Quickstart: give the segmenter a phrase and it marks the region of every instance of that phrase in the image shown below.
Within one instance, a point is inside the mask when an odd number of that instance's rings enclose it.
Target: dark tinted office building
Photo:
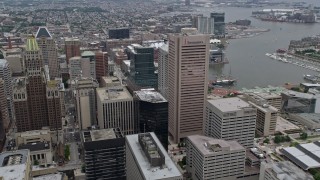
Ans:
[[[158,92],[153,89],[142,89],[142,90],[134,92],[134,95],[138,112],[138,120],[141,133],[146,132],[154,132],[160,141],[163,146],[167,151],[168,147],[168,103],[166,99]]]
[[[213,18],[214,18],[214,35],[217,36],[224,36],[225,34],[225,13],[223,12],[213,12],[215,13],[211,13],[210,17]]]
[[[86,178],[89,180],[96,180],[100,179],[107,180],[126,180],[126,169],[125,161],[126,163],[125,154],[125,140],[119,128],[116,129],[110,129],[94,130],[83,132],[83,141],[85,161],[86,166],[85,168]]]
[[[135,90],[143,88],[157,88],[158,84],[158,80],[157,75],[155,71],[154,58],[154,48],[150,47],[144,47],[140,45],[136,44],[132,44],[134,45],[128,46],[127,52],[128,50],[128,56],[131,61],[130,66],[130,81],[136,86]]]
[[[121,28],[117,29],[109,29],[109,39],[126,39],[130,38],[129,31],[129,29],[127,28]]]

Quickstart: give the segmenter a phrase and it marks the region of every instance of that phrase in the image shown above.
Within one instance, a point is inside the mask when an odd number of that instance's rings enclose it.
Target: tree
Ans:
[[[67,145],[66,144],[64,152],[65,154],[65,159],[69,159],[70,153],[70,147],[71,146]]]
[[[34,164],[35,166],[39,165],[39,161],[38,160],[34,160]]]
[[[263,142],[263,143],[268,144],[269,144],[270,141],[267,137]]]
[[[281,143],[281,136],[280,135],[276,135],[274,139],[274,142],[278,144],[279,143]]]
[[[316,180],[320,180],[320,172],[318,172],[314,175],[314,179]]]
[[[65,120],[65,124],[67,127],[68,122],[69,121]]]
[[[84,163],[81,167],[81,172],[85,173],[85,165]]]
[[[304,132],[300,134],[300,138],[304,140],[306,140],[308,138],[308,134]]]

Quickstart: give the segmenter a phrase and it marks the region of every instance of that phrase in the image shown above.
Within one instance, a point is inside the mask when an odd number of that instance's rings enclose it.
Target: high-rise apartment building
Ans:
[[[39,27],[38,32],[37,30],[36,36],[39,47],[41,50],[42,51],[43,65],[48,65],[49,69],[50,79],[53,79],[57,77],[60,77],[59,72],[59,67],[57,50],[55,42],[50,33],[46,27]]]
[[[158,67],[158,89],[162,95],[166,98],[167,98],[168,88],[168,44],[163,44],[159,49]]]
[[[192,179],[213,180],[236,180],[238,177],[243,175],[245,170],[245,160],[246,152],[245,148],[235,141],[227,141],[220,139],[216,139],[204,136],[198,135],[193,135],[186,138],[186,168],[189,173],[191,173]]]
[[[142,90],[134,92],[135,98],[137,102],[135,105],[138,112],[138,117],[140,132],[154,132],[166,150],[168,149],[168,103],[166,99],[158,92],[153,89],[142,89]]]
[[[52,129],[62,129],[61,120],[61,113],[59,89],[60,88],[59,84],[55,81],[48,81],[43,67],[42,60],[42,54],[40,49],[34,36],[28,36],[27,41],[26,48],[24,53],[26,77],[19,77],[14,80],[13,94],[13,98],[16,118],[16,124],[19,132],[23,131],[34,130],[40,129],[45,126],[49,126],[51,130]]]
[[[127,180],[182,180],[183,176],[177,168],[174,163],[169,156],[154,133],[153,132],[149,133],[145,133],[130,135],[125,136],[126,152],[126,162],[127,176]]]
[[[255,135],[256,116],[257,116],[256,108],[244,101],[237,97],[233,98],[226,98],[214,100],[207,100],[206,110],[207,116],[206,114],[205,129],[205,135],[213,138],[222,139],[230,141],[236,141],[240,143],[243,147],[252,149]]]
[[[86,166],[85,168],[86,179],[91,180],[103,179],[106,180],[126,180],[126,172],[125,143],[125,139],[120,130],[121,129],[103,129],[99,130],[84,131],[83,134],[84,158]]]
[[[98,124],[100,128],[120,128],[124,135],[133,134],[139,131],[138,123],[135,117],[135,108],[133,98],[125,86],[114,86],[114,87],[102,88],[97,88],[96,92],[97,96],[97,104]]]
[[[224,37],[225,35],[225,13],[223,12],[215,12],[210,14],[210,17],[214,19],[213,21],[214,23],[214,34],[215,36]]]
[[[133,44],[130,46],[128,46],[128,56],[131,61],[130,66],[130,74],[129,78],[134,87],[131,89],[139,90],[137,89],[146,88],[157,88],[157,76],[155,72],[154,57],[154,49],[150,47],[144,47],[138,44]]]
[[[96,78],[100,84],[101,81],[101,77],[107,76],[109,75],[108,68],[108,53],[106,52],[96,52],[95,55],[96,65],[95,69],[96,67]]]
[[[79,39],[70,38],[66,38],[65,41],[65,45],[66,61],[68,65],[69,63],[70,58],[78,56],[81,56],[80,49],[80,47],[81,43]]]
[[[87,128],[97,124],[96,111],[96,88],[98,88],[98,84],[95,79],[89,78],[80,78],[75,80],[75,88],[74,95],[76,100],[76,104],[77,120],[78,120],[80,129],[87,129]]]
[[[174,142],[180,142],[180,139],[195,134],[202,134],[203,130],[203,125],[205,110],[205,101],[207,97],[207,87],[209,48],[209,36],[205,35],[181,34],[177,35],[169,35],[168,76],[168,82],[169,122],[169,132],[172,137]]]

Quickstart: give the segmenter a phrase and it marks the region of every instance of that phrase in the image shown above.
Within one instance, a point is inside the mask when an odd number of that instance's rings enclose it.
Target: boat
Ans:
[[[236,79],[223,78],[219,78],[214,81],[212,83],[213,86],[228,86],[233,85],[236,81]]]
[[[304,74],[304,79],[308,81],[315,82],[317,79],[317,77],[313,75],[306,74],[305,76]]]

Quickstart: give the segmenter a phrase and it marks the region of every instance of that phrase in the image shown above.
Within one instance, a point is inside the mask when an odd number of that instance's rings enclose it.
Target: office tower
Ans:
[[[9,128],[10,128],[10,124],[12,121],[10,119],[8,106],[7,101],[7,97],[5,91],[5,84],[4,80],[0,78],[0,102],[1,122],[2,122],[1,125],[5,131],[3,132],[8,132]]]
[[[271,106],[267,104],[258,104],[251,102],[247,102],[256,108],[257,109],[256,128],[256,133],[260,136],[265,136],[274,135],[276,131],[277,118],[278,110],[272,106]]]
[[[129,29],[127,28],[119,28],[117,29],[109,29],[108,33],[109,37],[109,39],[128,39],[130,38]]]
[[[89,78],[80,78],[75,80],[75,94],[74,94],[76,101],[76,105],[77,119],[79,123],[79,128],[82,129],[86,129],[92,126],[97,124],[96,119],[96,89],[98,86],[98,84],[95,79]]]
[[[82,62],[82,58],[79,56],[75,56],[77,57],[73,57],[69,59],[69,69],[70,79],[72,79],[81,78],[82,76],[82,68],[81,64]]]
[[[298,180],[313,180],[314,178],[309,174],[305,172],[292,163],[288,161],[283,161],[281,162],[262,162],[261,164],[259,180],[283,180],[287,179]]]
[[[62,125],[61,114],[61,104],[60,99],[61,101],[60,92],[60,82],[56,80],[49,80],[51,81],[47,81],[46,91],[48,119],[48,125],[50,128],[50,130],[56,130],[61,129]]]
[[[108,53],[106,52],[97,52],[95,53],[96,67],[96,78],[100,84],[101,81],[101,77],[107,76],[109,75],[108,72]]]
[[[125,144],[125,140],[119,128],[116,129],[104,129],[98,130],[84,131],[82,135],[83,135],[84,156],[86,166],[85,167],[86,179],[91,180],[101,179],[108,180],[126,180],[126,171]]]
[[[96,78],[96,66],[95,53],[91,51],[85,51],[81,54],[82,62],[82,63],[85,62],[89,62],[89,66],[86,64],[82,64],[82,68],[83,73],[87,72],[87,70],[85,69],[89,68],[89,74],[87,75],[88,74],[83,74],[84,77],[87,77]]]
[[[10,151],[4,152],[0,154],[0,179],[7,180],[11,179],[28,180],[33,180],[32,175],[31,170],[32,172],[32,167],[30,159],[30,154],[29,150],[23,149],[25,150]]]
[[[174,142],[180,142],[180,139],[193,134],[201,134],[203,130],[203,125],[205,109],[205,101],[207,97],[208,71],[209,45],[209,35],[186,35],[169,35],[168,78],[169,123],[169,132],[172,137]]]
[[[11,69],[12,75],[13,76],[22,76],[24,73],[24,64],[22,56],[21,52],[20,54],[9,55],[4,58],[8,61],[10,69]]]
[[[182,175],[173,162],[165,150],[156,136],[153,132],[149,133],[143,133],[139,134],[129,135],[125,137],[126,151],[126,162],[127,176],[127,180],[181,180],[183,179]]]
[[[47,80],[42,64],[42,56],[41,51],[34,36],[28,36],[27,41],[26,48],[24,53],[26,77],[19,77],[14,80],[13,94],[13,98],[16,118],[16,124],[19,132],[24,131],[41,129],[43,127],[48,126],[52,129],[61,129],[61,111],[59,93],[59,89],[60,87],[57,82],[53,81],[49,81],[47,85]]]
[[[154,132],[166,150],[168,149],[168,103],[166,99],[158,92],[154,90],[148,89],[143,89],[140,91],[135,91],[134,94],[137,101],[137,105],[136,109],[138,109],[138,118],[140,130],[140,132]]]
[[[248,148],[252,148],[255,135],[256,115],[256,108],[246,102],[236,97],[233,98],[226,98],[214,100],[208,100],[206,106],[207,112],[205,124],[205,135],[209,137],[220,139],[235,141],[239,142],[243,147]]]
[[[223,12],[215,12],[210,14],[210,17],[214,19],[214,35],[220,37],[224,37],[225,35],[225,13]]]
[[[155,72],[154,57],[154,49],[152,48],[144,47],[140,45],[136,44],[132,44],[134,45],[128,46],[128,56],[131,61],[130,66],[130,74],[129,78],[134,88],[131,89],[137,90],[146,87],[157,88],[157,76]]]
[[[2,107],[3,108],[7,108],[7,111],[9,112],[5,113],[4,111],[2,111],[4,114],[8,114],[10,119],[9,121],[11,121],[14,117],[14,111],[12,93],[12,74],[8,61],[4,59],[0,59],[0,77],[3,81],[3,85],[5,97],[6,106]],[[6,119],[5,117],[5,121],[7,121]]]
[[[96,92],[97,96],[97,104],[98,124],[100,128],[120,128],[124,135],[132,134],[137,133],[139,129],[138,127],[138,123],[134,116],[135,109],[134,104],[133,98],[129,92],[126,87],[120,86],[113,86],[115,87],[101,88],[97,88]]]
[[[41,50],[42,51],[43,65],[48,65],[49,69],[50,79],[53,79],[57,77],[60,77],[59,72],[59,65],[58,61],[57,50],[55,42],[50,33],[46,27],[39,27],[38,32],[37,30],[36,36],[39,47]]]
[[[245,159],[246,153],[245,148],[235,141],[227,141],[220,139],[216,139],[204,136],[198,135],[193,135],[186,138],[186,168],[188,172],[192,174],[192,179],[215,180],[236,180],[238,177],[243,175],[245,170]]]
[[[81,56],[80,49],[80,47],[81,43],[79,39],[70,38],[66,38],[65,41],[65,45],[66,61],[68,65],[69,63],[70,58],[78,56]]]
[[[168,88],[168,51],[168,44],[163,44],[159,49],[158,67],[158,89],[162,95],[166,98],[167,98]]]
[[[199,16],[198,18],[197,25],[197,29],[199,33],[204,34],[214,34],[214,18],[208,17]]]

